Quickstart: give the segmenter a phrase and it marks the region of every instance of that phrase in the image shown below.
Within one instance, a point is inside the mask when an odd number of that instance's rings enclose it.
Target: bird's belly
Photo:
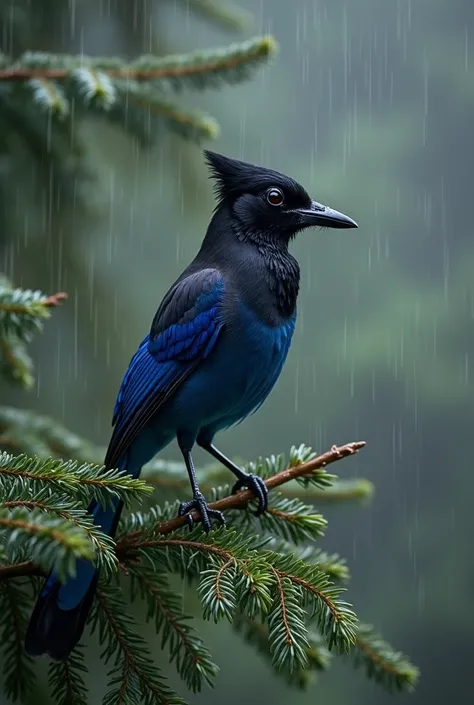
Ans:
[[[215,431],[233,425],[247,416],[263,402],[275,384],[287,355],[295,323],[294,318],[277,328],[264,325],[252,314],[248,313],[237,325],[224,329],[211,354],[186,381],[174,396],[166,410],[166,423],[171,424],[179,431],[187,430],[193,435],[205,427]]]

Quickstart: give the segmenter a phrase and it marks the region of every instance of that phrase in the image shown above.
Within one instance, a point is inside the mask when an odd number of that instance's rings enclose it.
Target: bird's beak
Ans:
[[[306,226],[317,226],[342,229],[351,228],[358,228],[357,223],[349,217],[329,207],[323,205],[313,200],[309,209],[297,209]]]

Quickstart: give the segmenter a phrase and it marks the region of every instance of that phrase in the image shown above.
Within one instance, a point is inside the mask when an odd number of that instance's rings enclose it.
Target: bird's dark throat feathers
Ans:
[[[244,228],[233,214],[232,207],[223,202],[215,213],[210,223],[198,257],[199,261],[209,266],[215,266],[224,271],[238,272],[244,294],[247,289],[253,292],[253,308],[260,309],[259,313],[267,313],[263,317],[272,325],[278,325],[282,320],[286,320],[294,314],[299,290],[300,270],[297,260],[290,254],[287,242],[251,228]]]
[[[237,221],[232,225],[235,238],[241,242],[252,244],[264,264],[262,274],[265,278],[269,289],[274,298],[276,308],[283,319],[289,318],[294,312],[299,291],[300,271],[298,262],[289,252],[287,242],[282,239],[270,237],[268,233],[258,231],[254,229],[243,229]]]

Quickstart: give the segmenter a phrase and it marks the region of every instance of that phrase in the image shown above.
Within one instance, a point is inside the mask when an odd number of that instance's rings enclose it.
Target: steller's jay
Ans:
[[[179,515],[187,515],[192,526],[191,510],[198,509],[204,529],[210,531],[212,520],[224,524],[223,514],[209,508],[198,484],[191,454],[195,442],[230,470],[237,477],[233,492],[247,486],[258,497],[258,514],[267,508],[267,489],[262,479],[241,469],[213,445],[215,433],[241,421],[260,407],[278,379],[289,349],[295,325],[300,273],[298,263],[288,251],[288,244],[297,232],[312,226],[353,229],[358,225],[350,218],[311,199],[305,189],[293,179],[275,171],[206,151],[205,155],[216,185],[217,206],[198,254],[165,295],[147,335],[132,358],[120,388],[113,415],[113,431],[105,459],[105,467],[124,469],[137,478],[143,465],[176,437],[191,483],[193,498],[179,506]],[[26,651],[34,656],[45,652],[56,660],[66,659],[80,638],[92,603],[98,576],[92,563],[78,559],[75,575],[61,584],[54,570],[50,573],[35,606],[26,635]],[[115,499],[113,508],[104,508],[93,499],[88,510],[104,533],[115,535],[123,504]]]

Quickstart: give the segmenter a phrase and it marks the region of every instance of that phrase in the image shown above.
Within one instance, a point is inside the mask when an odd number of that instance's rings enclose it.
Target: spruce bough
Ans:
[[[101,479],[99,466],[51,460],[35,460],[4,453],[0,459],[1,512],[0,525],[4,545],[0,568],[0,589],[5,635],[13,618],[18,619],[18,629],[3,642],[6,694],[17,697],[34,683],[33,661],[22,652],[22,637],[38,576],[44,575],[53,559],[65,575],[74,571],[74,559],[91,551],[104,570],[88,628],[100,636],[105,664],[119,656],[118,664],[109,668],[109,690],[104,703],[119,703],[126,694],[130,703],[184,702],[172,691],[149,655],[149,649],[128,612],[128,603],[140,599],[146,606],[147,619],[152,620],[185,685],[194,692],[214,682],[219,667],[182,609],[168,578],[175,573],[197,588],[204,618],[215,621],[226,619],[248,644],[266,656],[276,672],[297,688],[306,688],[317,673],[329,667],[334,654],[345,656],[390,690],[412,689],[418,672],[403,655],[391,648],[370,626],[360,623],[343,596],[349,575],[345,561],[338,556],[325,554],[314,542],[323,532],[326,522],[307,505],[285,496],[285,489],[298,481],[304,494],[307,486],[330,489],[337,478],[326,470],[328,465],[358,452],[365,444],[361,442],[334,447],[318,457],[304,446],[291,449],[288,461],[278,456],[250,465],[265,480],[270,492],[269,515],[256,518],[247,510],[253,499],[250,491],[228,496],[229,487],[215,488],[215,506],[225,511],[229,526],[205,534],[198,524],[191,533],[176,516],[176,503],[152,507],[151,485],[113,473]],[[131,513],[123,521],[115,542],[95,531],[93,537],[82,506],[92,496],[142,499],[148,505],[143,511]],[[66,686],[60,674],[68,674],[67,682],[75,698],[86,697],[81,647],[63,664],[51,664],[49,671],[52,692],[60,703]],[[31,484],[36,500],[21,499],[21,488]],[[20,673],[30,674],[20,683]],[[34,540],[39,532],[45,540]]]

